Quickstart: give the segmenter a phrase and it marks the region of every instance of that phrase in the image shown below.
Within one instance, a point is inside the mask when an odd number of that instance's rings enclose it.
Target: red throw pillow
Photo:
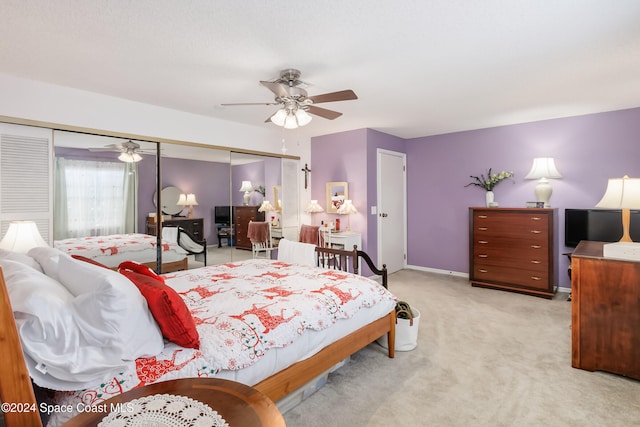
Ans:
[[[128,261],[124,261],[119,264],[118,270],[130,270],[141,274],[146,275],[157,280],[161,281],[165,284],[164,277],[155,273],[152,269],[147,266],[135,261]]]
[[[180,296],[175,290],[165,284],[162,277],[157,278],[128,269],[122,268],[122,263],[118,271],[131,280],[138,288],[147,301],[150,310],[159,326],[164,337],[173,342],[183,347],[199,349],[200,344],[199,335],[193,318],[186,305]]]
[[[71,255],[71,257],[77,260],[83,261],[94,265],[102,267],[107,269],[111,269],[109,267],[90,258],[80,255],[75,254]]]

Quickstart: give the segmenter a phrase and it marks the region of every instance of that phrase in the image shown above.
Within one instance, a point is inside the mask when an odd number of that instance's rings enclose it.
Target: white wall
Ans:
[[[34,120],[59,124],[191,142],[281,154],[283,129],[253,126],[192,114],[71,88],[0,74],[0,115],[16,118]],[[310,138],[297,138],[285,140],[288,155],[299,156],[301,165],[310,162]],[[309,197],[301,185],[299,199],[304,207]]]

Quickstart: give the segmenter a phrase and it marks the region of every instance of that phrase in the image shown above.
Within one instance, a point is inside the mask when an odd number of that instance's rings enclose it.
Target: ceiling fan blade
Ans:
[[[116,147],[112,148],[102,147],[104,148],[88,148],[88,151],[93,152],[118,152],[122,151],[122,149],[114,148]]]
[[[342,115],[342,113],[334,111],[311,105],[312,106],[308,106],[307,112],[330,120],[336,119]]]
[[[281,98],[285,98],[289,97],[289,94],[285,87],[281,84],[276,82],[262,81],[259,83],[266,87],[274,93],[277,97]]]
[[[224,103],[219,105],[224,106],[241,106],[260,105],[264,105],[268,106],[275,105],[280,105],[279,103],[271,102],[269,103],[265,102],[262,102],[258,103]]]
[[[349,100],[353,100],[358,99],[356,94],[351,90],[344,90],[341,91],[323,94],[308,97],[308,99],[312,100],[314,104],[327,102],[331,102]]]

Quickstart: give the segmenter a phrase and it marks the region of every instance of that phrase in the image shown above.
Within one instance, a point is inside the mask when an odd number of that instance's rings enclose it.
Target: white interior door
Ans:
[[[378,261],[378,265],[386,264],[389,274],[404,268],[406,263],[406,154],[385,150],[377,149],[377,195]]]

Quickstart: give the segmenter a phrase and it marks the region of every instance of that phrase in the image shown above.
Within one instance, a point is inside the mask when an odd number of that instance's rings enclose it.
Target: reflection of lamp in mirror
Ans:
[[[557,169],[553,158],[547,157],[545,158],[534,158],[532,167],[528,174],[523,178],[528,179],[539,179],[535,189],[535,194],[538,202],[544,203],[544,207],[550,207],[549,202],[552,192],[552,187],[547,178],[562,178],[562,176]]]
[[[339,208],[338,207],[337,213],[342,215],[346,214],[348,217],[347,233],[351,231],[350,224],[350,218],[351,214],[355,214],[358,213],[358,212],[354,205],[353,205],[351,200],[348,199],[343,202]]]
[[[603,256],[617,258],[636,260],[640,260],[640,243],[634,243],[631,238],[629,233],[630,217],[630,209],[640,209],[640,178],[630,178],[626,175],[622,178],[617,178],[609,179],[605,193],[601,200],[595,206],[601,208],[622,209],[622,216],[623,234],[619,242],[615,243],[610,243],[603,245]]]
[[[275,212],[276,210],[273,206],[268,200],[264,200],[258,209],[258,212],[264,212],[266,213],[271,212]],[[271,219],[271,225],[276,227],[280,224],[279,223],[277,219],[276,216],[272,216]]]
[[[118,157],[119,160],[123,162],[130,163],[138,162],[143,159],[142,158],[138,153],[126,151],[127,152],[122,152]]]
[[[41,236],[36,225],[33,221],[12,221],[10,224],[6,234],[0,243],[0,248],[14,252],[25,253],[35,247],[44,247],[48,246]]]
[[[312,214],[317,213],[324,212],[324,209],[319,205],[317,200],[311,200],[305,210],[305,212],[310,214],[312,221],[312,225],[314,225],[314,215]]]
[[[250,194],[254,191],[251,181],[242,181],[242,183],[241,187],[239,191],[244,193],[244,205],[249,205]]]
[[[189,206],[189,211],[188,218],[192,218],[193,216],[193,206],[198,205],[198,203],[195,194],[191,193],[187,194],[182,193],[184,194],[180,194],[179,199],[177,203],[177,205],[182,206],[184,207]]]

